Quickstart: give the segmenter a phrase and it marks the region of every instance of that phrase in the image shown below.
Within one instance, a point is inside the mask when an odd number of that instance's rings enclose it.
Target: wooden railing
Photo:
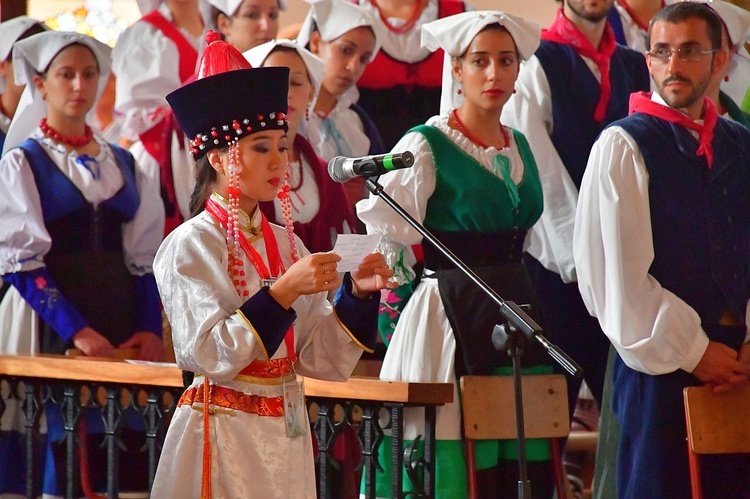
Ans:
[[[26,496],[33,497],[40,478],[34,476],[34,446],[39,438],[39,421],[46,403],[55,401],[61,408],[65,427],[66,463],[65,495],[72,498],[78,495],[80,475],[77,454],[77,435],[84,410],[95,407],[101,410],[105,428],[105,445],[107,449],[107,497],[114,498],[118,495],[119,447],[123,411],[135,410],[142,415],[146,429],[145,457],[148,461],[148,488],[152,485],[166,428],[182,391],[181,371],[174,367],[132,364],[123,362],[46,356],[26,357],[0,356],[0,381],[10,387],[8,398],[0,398],[0,418],[12,398],[22,407],[26,422]],[[375,475],[379,452],[389,452],[391,463],[392,497],[407,497],[401,486],[405,472],[414,487],[409,497],[434,497],[435,421],[436,407],[453,401],[452,384],[388,382],[370,378],[354,378],[342,383],[322,381],[308,378],[305,382],[305,391],[312,424],[318,445],[316,464],[319,498],[332,497],[332,472],[340,467],[333,455],[334,443],[341,433],[357,434],[362,457],[355,466],[363,475],[365,497],[375,497]],[[425,434],[416,439],[424,441],[424,452],[410,446],[404,448],[403,431],[404,408],[410,406],[425,407]],[[384,433],[389,429],[391,436],[391,449],[381,449]],[[382,411],[388,417],[380,418]]]

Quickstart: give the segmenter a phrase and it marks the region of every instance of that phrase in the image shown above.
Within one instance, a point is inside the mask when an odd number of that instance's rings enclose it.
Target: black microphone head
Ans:
[[[412,167],[414,163],[414,157],[412,153],[408,151],[404,151],[406,152],[401,153],[401,160],[403,163],[405,168],[406,167]]]
[[[348,176],[344,172],[344,164],[347,158],[342,156],[336,156],[329,161],[328,168],[328,173],[331,178],[336,182],[343,183],[349,180]]]

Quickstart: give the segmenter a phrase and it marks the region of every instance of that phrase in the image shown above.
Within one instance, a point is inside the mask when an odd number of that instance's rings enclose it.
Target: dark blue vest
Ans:
[[[121,225],[133,219],[140,204],[140,199],[135,181],[134,160],[130,153],[116,146],[111,146],[124,180],[123,187],[111,198],[102,202],[95,209],[71,181],[56,165],[36,140],[28,139],[18,147],[24,151],[34,176],[41,203],[45,225],[53,241],[52,253],[74,253],[82,251],[122,251]]]
[[[599,123],[594,120],[593,115],[600,96],[600,84],[584,61],[571,46],[543,40],[535,54],[540,62],[549,82],[551,93],[553,124],[551,139],[557,151],[576,187],[579,188],[591,149],[598,135],[609,123],[627,116],[629,99],[632,92],[649,90],[649,76],[644,56],[628,48],[618,46],[612,57],[610,65],[610,77],[612,85],[612,91],[604,121]]]
[[[613,6],[610,10],[607,16],[607,20],[612,28],[614,33],[615,39],[617,43],[623,46],[628,46],[624,31],[624,29],[620,15],[617,9]]]
[[[740,321],[744,320],[750,290],[750,131],[728,120],[718,119],[712,144],[714,152],[713,167],[708,169],[705,157],[696,155],[699,143],[685,128],[648,115],[636,114],[613,124],[620,126],[636,140],[649,173],[649,196],[655,258],[649,271],[665,288],[673,292],[697,311],[704,324],[717,324],[723,313],[729,308]]]

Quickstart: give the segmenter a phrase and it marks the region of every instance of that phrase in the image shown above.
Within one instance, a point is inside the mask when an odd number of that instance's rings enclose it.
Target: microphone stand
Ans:
[[[522,394],[520,358],[523,352],[523,342],[530,340],[537,340],[554,360],[576,379],[582,375],[581,367],[561,349],[544,337],[542,328],[516,303],[504,300],[469,267],[439,240],[418,222],[385,192],[377,177],[368,177],[365,185],[372,194],[379,197],[422,235],[424,239],[435,247],[457,268],[462,272],[499,306],[501,314],[508,320],[508,324],[498,325],[493,329],[492,342],[497,350],[507,350],[512,357],[519,466],[518,495],[519,499],[531,499],[531,487],[528,479]]]

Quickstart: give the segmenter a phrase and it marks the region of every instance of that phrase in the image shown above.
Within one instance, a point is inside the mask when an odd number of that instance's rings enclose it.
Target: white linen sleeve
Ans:
[[[518,130],[524,134],[528,141],[537,164],[543,195],[544,208],[541,217],[531,229],[527,238],[527,251],[547,269],[559,274],[564,282],[575,282],[576,272],[572,251],[575,214],[578,192],[549,136],[554,126],[552,114],[551,92],[547,77],[538,59],[532,56],[529,60],[522,64],[515,88],[516,92],[505,105],[501,117],[502,123]]]
[[[580,292],[590,313],[598,318],[601,326],[626,364],[633,369],[652,375],[667,373],[680,369],[692,372],[708,346],[708,338],[701,328],[698,313],[677,296],[663,287],[649,272],[654,256],[649,199],[649,177],[637,145],[625,131],[618,127],[611,127],[603,132],[593,147],[582,182],[575,227],[574,250]]]
[[[436,182],[434,161],[429,144],[422,134],[414,132],[405,135],[394,147],[392,153],[408,151],[414,153],[414,165],[410,168],[393,171],[380,177],[380,182],[385,193],[389,195],[421,224],[424,220],[428,202],[435,189]],[[359,218],[366,226],[367,232],[385,234],[392,240],[406,246],[418,244],[422,241],[422,236],[378,196],[370,194],[368,198],[359,201],[356,206]]]
[[[0,161],[0,234],[0,275],[23,271],[30,271],[44,266],[44,256],[51,250],[51,238],[45,227],[40,199],[33,173],[21,149],[17,148],[8,152]]]
[[[180,87],[179,66],[180,55],[174,43],[146,21],[138,21],[121,34],[112,53],[112,69],[116,77],[116,95],[115,110],[124,117],[122,128],[122,136],[134,141],[139,134],[148,130],[161,119],[161,115],[155,114],[156,109],[169,107],[165,95]]]
[[[140,199],[139,206],[134,218],[123,226],[123,248],[127,267],[132,275],[141,275],[152,272],[153,259],[164,236],[165,211],[160,192],[160,177],[158,167],[152,163],[140,163],[135,160],[135,180]]]
[[[237,311],[242,303],[227,272],[228,260],[226,242],[221,231],[204,224],[201,229],[183,226],[172,232],[160,247],[154,260],[154,272],[166,315],[172,327],[173,342],[177,364],[180,368],[204,374],[217,382],[231,380],[246,366],[257,358],[264,359],[265,348],[256,332],[252,330]]]

